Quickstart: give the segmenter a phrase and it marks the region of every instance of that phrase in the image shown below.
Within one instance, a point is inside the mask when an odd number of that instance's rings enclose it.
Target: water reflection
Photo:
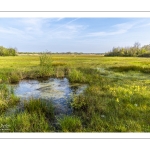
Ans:
[[[67,113],[70,111],[71,111],[68,106],[68,100],[72,98],[70,97],[74,94],[80,94],[87,86],[88,85],[74,84],[70,84],[67,78],[59,79],[55,78],[51,78],[47,80],[40,80],[42,81],[34,80],[23,80],[18,83],[20,84],[14,85],[14,94],[21,98],[21,100],[28,100],[32,98],[37,99],[37,98],[49,100],[53,100],[52,101],[58,112],[56,113]]]

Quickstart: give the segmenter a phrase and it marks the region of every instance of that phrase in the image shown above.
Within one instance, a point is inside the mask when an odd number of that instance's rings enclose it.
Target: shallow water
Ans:
[[[70,99],[71,100],[72,95],[75,94],[79,94],[83,92],[83,91],[87,86],[88,85],[74,84],[70,84],[67,78],[60,79],[54,78],[49,78],[51,79],[41,81],[35,80],[23,80],[18,83],[19,84],[13,85],[14,89],[14,92],[16,96],[20,97],[21,100],[28,100],[32,98],[37,99],[42,99],[51,100],[54,105],[56,109],[56,114],[61,114],[59,113],[66,114],[71,113],[71,109],[68,105]]]

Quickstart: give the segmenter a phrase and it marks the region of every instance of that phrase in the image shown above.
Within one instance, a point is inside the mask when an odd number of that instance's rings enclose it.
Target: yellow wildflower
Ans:
[[[117,97],[116,102],[119,102],[119,99]]]
[[[138,91],[138,93],[140,89],[138,85],[137,87]]]

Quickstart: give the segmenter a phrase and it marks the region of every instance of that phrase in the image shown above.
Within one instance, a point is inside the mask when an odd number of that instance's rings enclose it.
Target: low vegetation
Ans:
[[[36,114],[36,112],[30,113],[25,111],[23,112],[15,115],[7,116],[1,116],[0,118],[1,128],[1,132],[48,132],[52,131],[51,127],[43,114]]]
[[[64,117],[58,120],[60,127],[60,131],[65,132],[82,132],[83,131],[82,128],[82,124],[80,118],[79,118],[75,116],[64,116]]]
[[[50,76],[53,75],[53,69],[52,62],[52,58],[50,54],[42,53],[40,56],[40,64],[39,73],[40,77]]]
[[[13,90],[9,88],[4,84],[0,84],[0,115],[4,113],[7,109],[12,107],[16,105],[19,101],[19,98],[18,98],[14,95]]]
[[[29,113],[34,113],[34,112],[38,115],[39,113],[39,115],[43,113],[47,119],[51,120],[50,121],[54,119],[54,109],[52,104],[51,101],[38,99],[37,100],[33,99],[29,100],[31,101],[24,101],[24,109]]]
[[[38,55],[20,55],[17,57],[1,57],[0,76],[0,131],[3,132],[150,132],[150,103],[149,99],[150,95],[150,81],[149,77],[150,69],[150,61],[148,58],[134,57],[105,57],[98,55],[85,55],[83,54],[79,55],[71,54],[73,55],[62,54],[64,55],[56,54],[40,54]],[[67,77],[71,83],[83,83],[88,85],[85,91],[79,95],[73,96],[70,105],[73,110],[72,114],[59,117],[55,115],[55,109],[52,104],[52,103],[45,100],[33,99],[21,103],[21,108],[14,113],[8,113],[9,110],[20,105],[19,99],[13,94],[13,90],[9,88],[9,83],[16,83],[25,78],[42,78],[45,77],[55,77],[60,78]]]
[[[24,101],[22,105],[23,105],[23,108],[8,115],[7,110],[9,108],[19,103],[13,103],[16,102],[14,101],[19,102],[15,100],[18,98],[13,98],[8,101],[9,102],[3,101],[2,101],[0,106],[1,108],[1,112],[0,122],[1,126],[0,131],[3,132],[50,132],[54,131],[54,127],[52,127],[52,123],[54,122],[54,109],[50,101],[40,100],[32,99],[28,101]]]

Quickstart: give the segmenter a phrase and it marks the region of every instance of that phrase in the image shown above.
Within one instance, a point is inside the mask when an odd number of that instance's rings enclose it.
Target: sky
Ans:
[[[145,45],[150,44],[150,18],[106,18],[87,18],[89,17],[83,18],[39,18],[34,18],[28,17],[30,18],[0,18],[0,46],[17,48],[18,52],[42,52],[46,51],[55,52],[71,52],[94,53],[104,53],[112,50],[113,47],[120,47],[133,46],[135,42],[140,42],[141,46]]]

